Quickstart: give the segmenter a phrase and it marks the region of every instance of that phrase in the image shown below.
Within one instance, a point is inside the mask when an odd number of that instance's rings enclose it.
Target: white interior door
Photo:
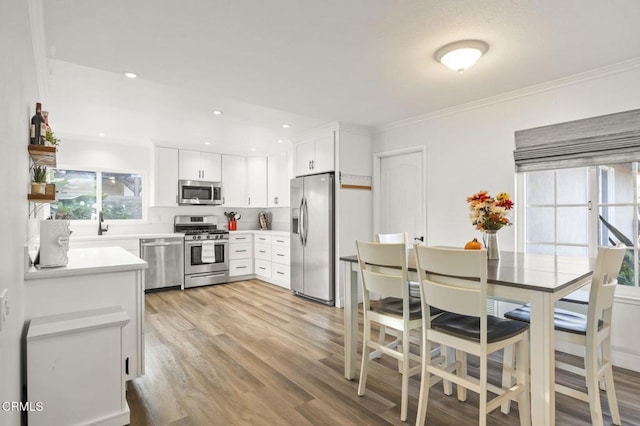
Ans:
[[[424,151],[422,147],[411,150],[376,154],[377,177],[378,182],[376,186],[374,220],[376,233],[390,233],[407,232],[409,239],[408,243],[412,245],[415,238],[423,238],[426,243],[426,225]]]

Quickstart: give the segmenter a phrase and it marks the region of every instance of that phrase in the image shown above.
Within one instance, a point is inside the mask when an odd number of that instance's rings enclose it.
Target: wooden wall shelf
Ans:
[[[46,184],[46,190],[45,194],[28,194],[28,200],[37,203],[48,203],[56,201],[56,191],[55,184]]]
[[[31,144],[28,147],[29,154],[33,160],[35,165],[55,167],[56,165],[56,152],[57,148],[54,146],[37,145]]]

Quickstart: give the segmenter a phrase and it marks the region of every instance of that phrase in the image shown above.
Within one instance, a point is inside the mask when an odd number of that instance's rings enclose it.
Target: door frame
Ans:
[[[424,237],[424,243],[427,244],[428,240],[426,193],[427,185],[427,178],[426,167],[427,161],[426,146],[422,145],[415,146],[389,151],[374,153],[373,160],[373,231],[374,235],[380,232],[380,208],[381,204],[380,195],[380,169],[382,159],[406,154],[421,153],[421,165],[423,193],[422,211],[423,215]],[[413,246],[413,241],[409,241],[408,244]]]

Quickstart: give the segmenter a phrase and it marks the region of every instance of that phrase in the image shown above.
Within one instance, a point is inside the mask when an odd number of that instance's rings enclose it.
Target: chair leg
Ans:
[[[422,426],[425,424],[427,411],[428,399],[430,388],[430,375],[427,370],[428,365],[431,363],[431,358],[429,355],[431,351],[431,342],[423,340],[423,353],[426,355],[422,357],[422,362],[420,388],[418,407],[416,417],[416,426]]]
[[[379,335],[378,342],[380,345],[384,345],[385,344],[386,332],[386,326],[382,324],[380,324]],[[378,355],[377,354],[376,358],[381,358],[382,356],[382,354]]]
[[[598,372],[599,368],[598,361],[597,348],[592,347],[588,344],[585,353],[585,362],[586,384],[591,414],[592,426],[603,426],[603,418],[600,397],[599,381]]]
[[[455,350],[456,358],[456,365],[457,363],[456,372],[457,376],[464,379],[467,375],[467,355],[465,351]],[[461,385],[457,385],[457,392],[458,400],[463,402],[466,401],[467,395],[467,388]]]
[[[410,340],[408,335],[409,331],[407,329],[406,336],[403,332],[402,339],[402,357],[403,355],[402,364],[402,379],[401,402],[401,421],[405,422],[407,418],[408,404],[408,398],[409,376],[408,372],[410,364],[409,359],[410,344]]]
[[[524,389],[518,397],[518,407],[520,423],[521,426],[531,426],[531,416],[529,370],[530,363],[529,354],[529,340],[527,335],[521,341],[517,343],[516,352],[517,352],[516,371],[517,383],[523,387]]]
[[[503,360],[502,383],[502,388],[506,389],[510,388],[513,384],[514,360],[514,349],[513,345],[509,345],[503,349]],[[501,412],[505,414],[509,414],[510,412],[511,401],[507,399],[501,406]]]
[[[488,377],[487,370],[487,356],[483,349],[483,351],[480,355],[479,376],[480,387],[479,402],[479,426],[486,426],[487,422],[487,401],[488,397],[487,392],[487,381]]]
[[[602,344],[602,360],[607,366],[604,373],[604,377],[606,384],[606,391],[609,408],[611,415],[613,424],[617,425],[621,425],[621,421],[619,411],[614,385],[611,359],[610,336]]]
[[[441,364],[443,367],[449,365],[449,360],[453,359],[452,363],[455,362],[454,355],[455,352],[453,350],[449,351],[447,347],[441,344],[436,348],[435,348],[430,351],[430,355],[433,359],[434,356],[441,358]],[[451,396],[452,392],[452,382],[443,379],[443,387],[445,395]]]
[[[368,342],[370,338],[371,330],[371,324],[369,320],[365,317],[364,321],[363,340],[362,360],[361,367],[359,384],[358,389],[358,395],[361,396],[365,393],[368,371],[369,355],[368,346]]]

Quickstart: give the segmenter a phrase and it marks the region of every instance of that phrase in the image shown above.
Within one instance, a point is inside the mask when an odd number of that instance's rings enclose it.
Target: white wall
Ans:
[[[35,109],[35,103],[39,100],[34,58],[29,28],[28,3],[22,0],[8,0],[0,2],[0,51],[3,55],[0,63],[0,144],[2,151],[0,158],[0,168],[2,175],[0,182],[0,192],[3,201],[2,218],[2,237],[0,243],[0,289],[9,288],[10,314],[0,333],[0,401],[20,401],[20,378],[21,364],[20,360],[21,336],[23,329],[23,286],[24,266],[23,246],[27,238],[28,208],[27,198],[29,179],[27,146],[29,142],[29,120]],[[20,421],[20,413],[0,410],[0,425],[17,425]]]
[[[427,216],[428,220],[427,243],[434,245],[462,245],[473,237],[479,237],[480,233],[474,230],[469,220],[466,197],[480,190],[488,190],[492,195],[504,190],[514,196],[515,178],[513,155],[514,131],[583,118],[640,108],[640,62],[617,70],[610,69],[598,76],[591,72],[555,88],[550,84],[532,90],[477,103],[466,108],[460,107],[445,113],[404,121],[373,136],[373,153],[420,145],[427,146]],[[621,301],[616,302],[617,315],[624,313],[624,318],[614,329],[613,345],[617,349],[613,362],[638,371],[640,363],[640,328],[627,328],[623,322],[640,318],[640,300],[625,300],[624,307]],[[515,231],[514,227],[501,230],[499,235],[501,250],[515,250]]]

